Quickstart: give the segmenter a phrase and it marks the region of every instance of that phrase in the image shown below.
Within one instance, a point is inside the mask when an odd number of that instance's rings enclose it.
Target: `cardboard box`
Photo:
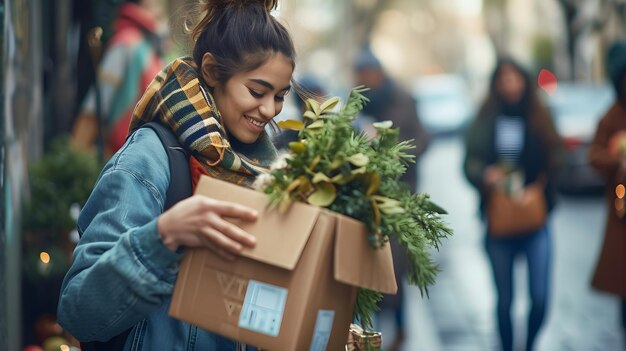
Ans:
[[[237,202],[258,210],[260,215],[255,223],[237,222],[243,229],[256,236],[257,244],[254,249],[246,251],[233,262],[224,260],[207,249],[191,249],[186,251],[177,280],[169,312],[172,317],[183,320],[220,335],[271,351],[321,350],[344,350],[353,315],[357,286],[395,295],[397,289],[389,244],[377,251],[369,246],[364,224],[347,217],[317,207],[295,202],[286,213],[282,215],[269,207],[266,194],[207,177],[202,177],[195,192],[222,200]]]

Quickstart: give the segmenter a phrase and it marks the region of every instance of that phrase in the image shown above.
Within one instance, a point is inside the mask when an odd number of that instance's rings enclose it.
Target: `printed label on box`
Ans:
[[[244,302],[242,308],[239,323],[239,327],[276,337],[279,333],[284,311],[288,290],[284,288],[252,280],[249,280]]]
[[[310,351],[325,351],[331,334],[335,311],[331,310],[319,310],[317,316],[314,332],[311,344]]]

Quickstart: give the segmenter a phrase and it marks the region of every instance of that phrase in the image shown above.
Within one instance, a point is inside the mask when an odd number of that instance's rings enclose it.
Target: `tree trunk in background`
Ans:
[[[509,46],[508,48],[509,32],[510,32],[507,8],[508,2],[507,0],[485,0],[483,11],[487,32],[491,40],[495,50],[498,55],[508,52]]]
[[[580,32],[574,27],[574,22],[578,13],[578,5],[571,0],[558,0],[558,2],[561,6],[565,22],[566,43],[566,47],[569,64],[569,77],[572,81],[576,79],[576,43]]]
[[[367,4],[357,5],[355,1],[349,2],[350,9],[352,25],[351,24],[353,42],[361,46],[368,42],[371,38],[371,34],[376,24],[378,17],[382,11],[389,7],[393,0],[376,0],[371,5]]]

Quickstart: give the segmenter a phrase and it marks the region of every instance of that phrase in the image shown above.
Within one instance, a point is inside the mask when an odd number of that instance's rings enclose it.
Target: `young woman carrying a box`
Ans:
[[[255,246],[255,238],[222,218],[226,217],[254,221],[257,214],[250,208],[201,196],[192,196],[163,211],[170,178],[167,153],[155,132],[149,128],[141,128],[146,122],[159,121],[173,132],[190,156],[192,183],[205,174],[249,187],[256,175],[265,170],[277,154],[263,128],[281,111],[285,96],[289,92],[295,63],[295,50],[288,31],[269,13],[276,5],[277,0],[211,0],[202,5],[205,15],[192,32],[195,43],[192,57],[176,59],[160,72],[150,85],[136,107],[130,127],[130,135],[125,144],[105,166],[78,220],[78,229],[82,236],[74,252],[73,263],[63,283],[58,310],[60,324],[82,342],[105,342],[122,335],[123,350],[235,350],[241,346],[234,342],[168,317],[167,312],[183,248],[188,247],[208,247],[226,259],[233,259],[243,248]]]

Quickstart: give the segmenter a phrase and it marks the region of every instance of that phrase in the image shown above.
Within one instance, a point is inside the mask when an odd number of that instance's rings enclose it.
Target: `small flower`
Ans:
[[[274,161],[270,167],[270,171],[271,170],[283,169],[287,167],[287,161],[293,157],[287,152],[284,152],[279,154],[275,161]]]
[[[262,191],[271,183],[273,176],[269,173],[260,173],[256,178],[252,185],[252,188],[256,190]]]

